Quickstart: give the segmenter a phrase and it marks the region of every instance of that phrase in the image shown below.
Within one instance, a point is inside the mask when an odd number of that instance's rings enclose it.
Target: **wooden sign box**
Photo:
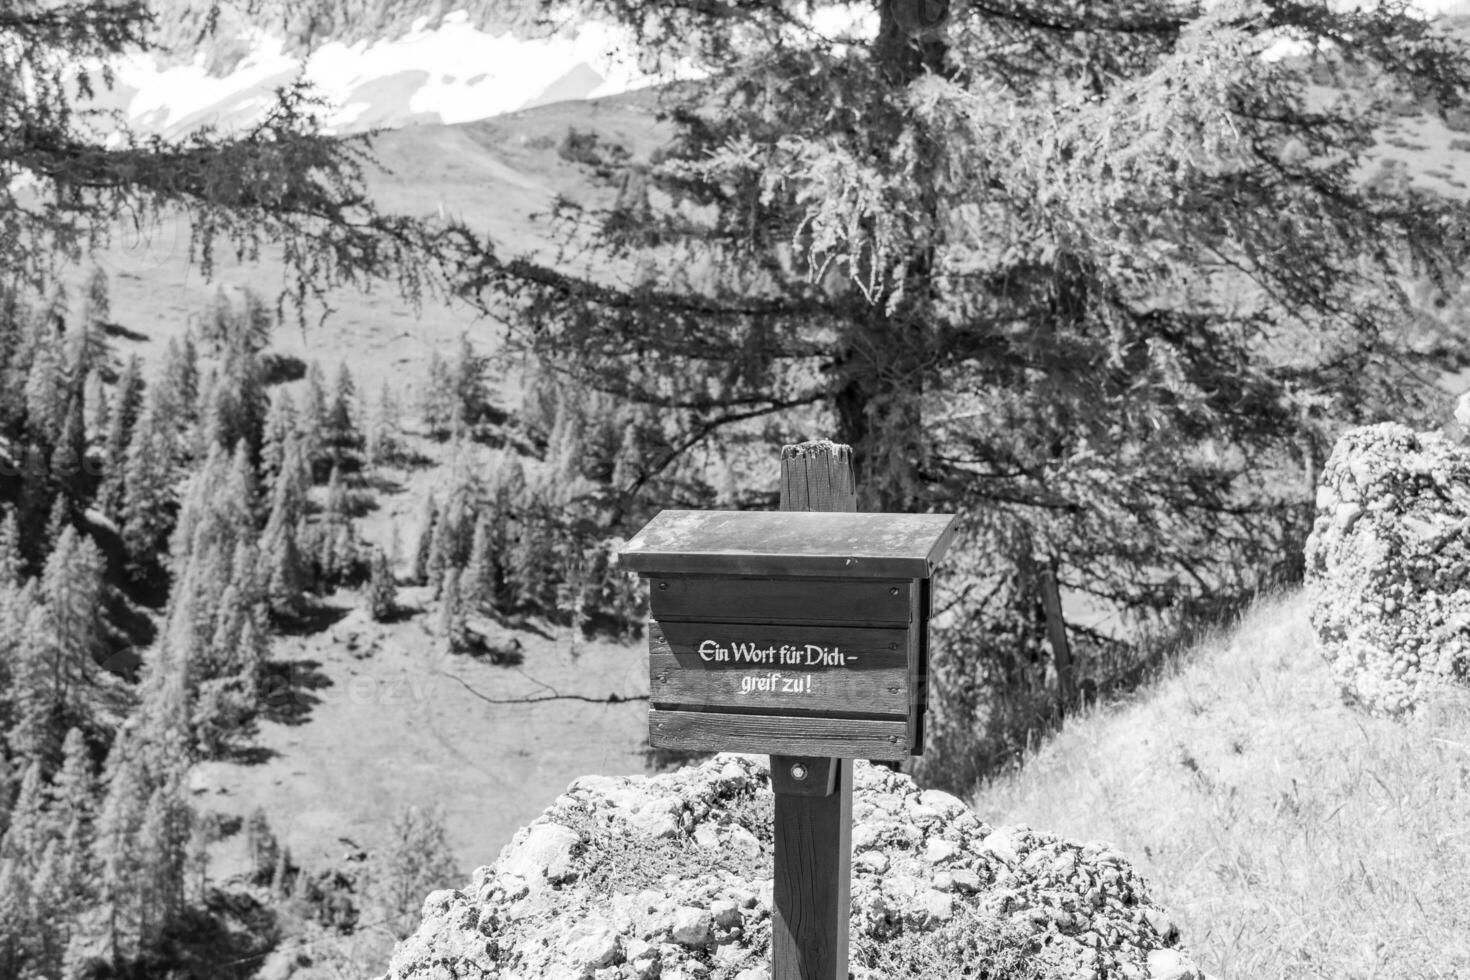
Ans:
[[[953,516],[820,512],[663,511],[621,550],[621,564],[648,579],[650,590],[650,743],[663,748],[895,760],[922,753],[930,587],[933,569],[953,535]]]

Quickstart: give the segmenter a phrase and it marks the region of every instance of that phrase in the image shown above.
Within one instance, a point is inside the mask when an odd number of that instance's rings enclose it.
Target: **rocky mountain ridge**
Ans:
[[[763,758],[730,754],[656,777],[586,777],[576,781],[463,889],[431,893],[418,931],[398,947],[385,980],[529,980],[534,977],[613,980],[763,980],[769,976],[772,893],[772,793]],[[1067,840],[1024,826],[992,827],[947,792],[921,791],[909,777],[859,761],[855,766],[850,964],[854,977],[990,975],[1071,980],[1199,980],[1170,915],[1149,897],[1147,885],[1109,844]]]

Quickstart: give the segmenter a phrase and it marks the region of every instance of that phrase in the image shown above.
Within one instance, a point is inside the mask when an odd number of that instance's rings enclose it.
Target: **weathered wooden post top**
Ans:
[[[929,580],[953,533],[953,516],[830,512],[663,511],[622,549],[622,565],[643,575],[650,583],[650,743],[656,747],[823,757],[899,760],[922,750],[922,708],[929,611]]]

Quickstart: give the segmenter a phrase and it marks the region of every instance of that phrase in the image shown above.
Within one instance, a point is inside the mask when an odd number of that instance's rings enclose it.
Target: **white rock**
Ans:
[[[723,847],[716,829],[708,824],[700,824],[695,830],[693,836],[696,845],[706,850],[717,851]]]
[[[1005,830],[997,830],[988,835],[981,843],[981,850],[1001,861],[1008,866],[1012,866],[1018,863],[1020,859],[1016,849],[1013,836]]]
[[[519,835],[501,854],[497,867],[501,875],[513,875],[523,879],[528,886],[535,887],[543,882],[557,882],[565,880],[571,874],[574,849],[580,845],[580,837],[574,830],[555,823],[536,824],[527,829],[523,838]]]
[[[613,963],[617,958],[620,947],[618,934],[606,920],[599,917],[592,917],[577,924],[568,932],[562,950],[568,963],[585,974]]]
[[[925,860],[931,864],[939,864],[950,860],[959,852],[956,843],[940,838],[930,838],[925,844]]]
[[[677,805],[670,801],[665,800],[656,802],[641,808],[629,816],[627,820],[629,827],[636,832],[657,839],[676,837],[680,829],[680,820],[674,811]]]
[[[871,821],[864,821],[853,825],[851,832],[851,841],[854,852],[860,852],[878,846],[881,836],[881,826]]]
[[[713,939],[714,922],[712,914],[707,910],[682,905],[674,911],[670,933],[674,941],[685,946],[707,946]]]
[[[741,916],[738,905],[733,901],[723,899],[714,901],[711,905],[710,912],[714,920],[715,924],[723,928],[729,928],[741,924]]]
[[[739,851],[752,855],[757,855],[761,853],[762,849],[760,842],[756,836],[744,827],[737,824],[732,824],[725,830],[725,845]]]
[[[644,980],[656,976],[660,960],[657,948],[642,939],[630,938],[624,942],[624,956],[635,977]]]
[[[1169,949],[1157,949],[1149,952],[1147,958],[1149,980],[1195,980],[1198,976],[1198,971],[1190,961],[1177,950]]]
[[[930,890],[924,894],[923,901],[924,909],[930,917],[939,921],[948,921],[954,917],[954,904],[952,896],[938,891]]]
[[[971,893],[978,892],[981,887],[981,880],[976,872],[967,868],[953,868],[949,873],[956,889],[962,892]]]
[[[951,817],[958,813],[968,809],[961,800],[949,793],[939,790],[930,789],[920,793],[918,798],[921,805],[928,807],[947,817]]]
[[[877,850],[871,850],[860,853],[854,861],[859,867],[867,869],[877,874],[883,874],[889,868],[889,859],[884,852]]]

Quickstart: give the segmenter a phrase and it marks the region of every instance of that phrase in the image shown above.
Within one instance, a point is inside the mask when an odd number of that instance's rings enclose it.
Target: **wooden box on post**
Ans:
[[[766,753],[775,755],[900,760],[921,752],[931,575],[953,534],[953,516],[827,512],[662,511],[621,550],[621,564],[648,579],[650,590],[650,743],[659,748]]]

